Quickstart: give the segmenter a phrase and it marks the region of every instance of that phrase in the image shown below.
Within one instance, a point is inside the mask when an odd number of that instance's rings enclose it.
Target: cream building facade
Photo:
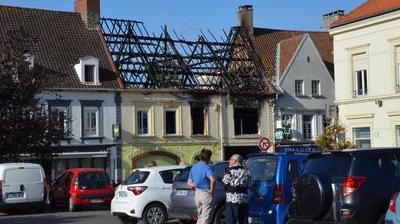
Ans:
[[[400,146],[400,10],[392,8],[386,8],[382,11],[374,12],[372,3],[369,1],[336,22],[330,32],[334,39],[335,93],[335,103],[338,107],[339,115],[339,121],[347,130],[346,137],[354,142],[358,148],[381,147],[393,147]],[[360,16],[361,9],[368,13]],[[381,1],[373,1],[377,4]]]

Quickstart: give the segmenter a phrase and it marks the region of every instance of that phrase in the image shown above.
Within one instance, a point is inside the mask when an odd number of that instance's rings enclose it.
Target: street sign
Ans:
[[[278,141],[282,141],[284,137],[284,130],[282,129],[276,129],[275,134],[275,140]]]
[[[259,140],[259,147],[262,152],[266,152],[269,148],[271,144],[270,140],[269,139],[265,137],[261,137]]]

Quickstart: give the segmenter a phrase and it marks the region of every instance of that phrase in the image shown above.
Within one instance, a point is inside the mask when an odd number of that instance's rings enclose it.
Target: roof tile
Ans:
[[[400,9],[400,0],[368,0],[363,4],[359,6],[352,11],[348,14],[340,18],[332,24],[333,28],[361,20],[371,17],[380,15],[389,12],[399,9]]]
[[[36,48],[31,50],[35,58],[35,63],[49,71],[58,78],[59,82],[54,83],[52,87],[59,88],[96,89],[114,89],[119,88],[118,78],[113,71],[105,50],[101,41],[100,36],[96,30],[91,30],[87,29],[79,13],[44,10],[5,6],[0,6],[0,20],[2,25],[0,27],[0,38],[5,38],[8,32],[17,29],[19,26],[29,33],[36,41]],[[99,58],[99,69],[101,85],[82,85],[75,71],[73,66],[78,63],[80,58],[88,55]]]

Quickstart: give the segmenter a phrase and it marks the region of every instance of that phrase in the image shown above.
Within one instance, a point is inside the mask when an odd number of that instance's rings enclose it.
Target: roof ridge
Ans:
[[[318,31],[302,30],[298,30],[282,29],[270,28],[254,27],[254,29],[265,30],[276,31],[291,32],[308,33],[330,33],[326,31]]]
[[[50,9],[34,8],[26,7],[16,6],[4,5],[0,5],[0,10],[12,9],[23,10],[41,11],[52,12],[62,13],[73,14],[79,14],[79,13],[71,11],[67,11],[55,10]]]

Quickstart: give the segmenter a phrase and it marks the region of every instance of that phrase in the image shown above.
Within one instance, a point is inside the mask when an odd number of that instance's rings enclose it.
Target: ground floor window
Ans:
[[[54,169],[55,177],[56,177],[61,174],[64,170],[72,168],[102,168],[106,170],[108,165],[107,162],[107,158],[103,157],[99,157],[97,158],[78,158],[60,159],[56,159],[54,163]]]
[[[361,127],[359,128],[353,128],[353,138],[357,148],[370,148],[371,146],[371,141],[370,128],[368,127]]]
[[[312,140],[312,120],[313,116],[309,115],[303,115],[303,139],[306,140]]]

